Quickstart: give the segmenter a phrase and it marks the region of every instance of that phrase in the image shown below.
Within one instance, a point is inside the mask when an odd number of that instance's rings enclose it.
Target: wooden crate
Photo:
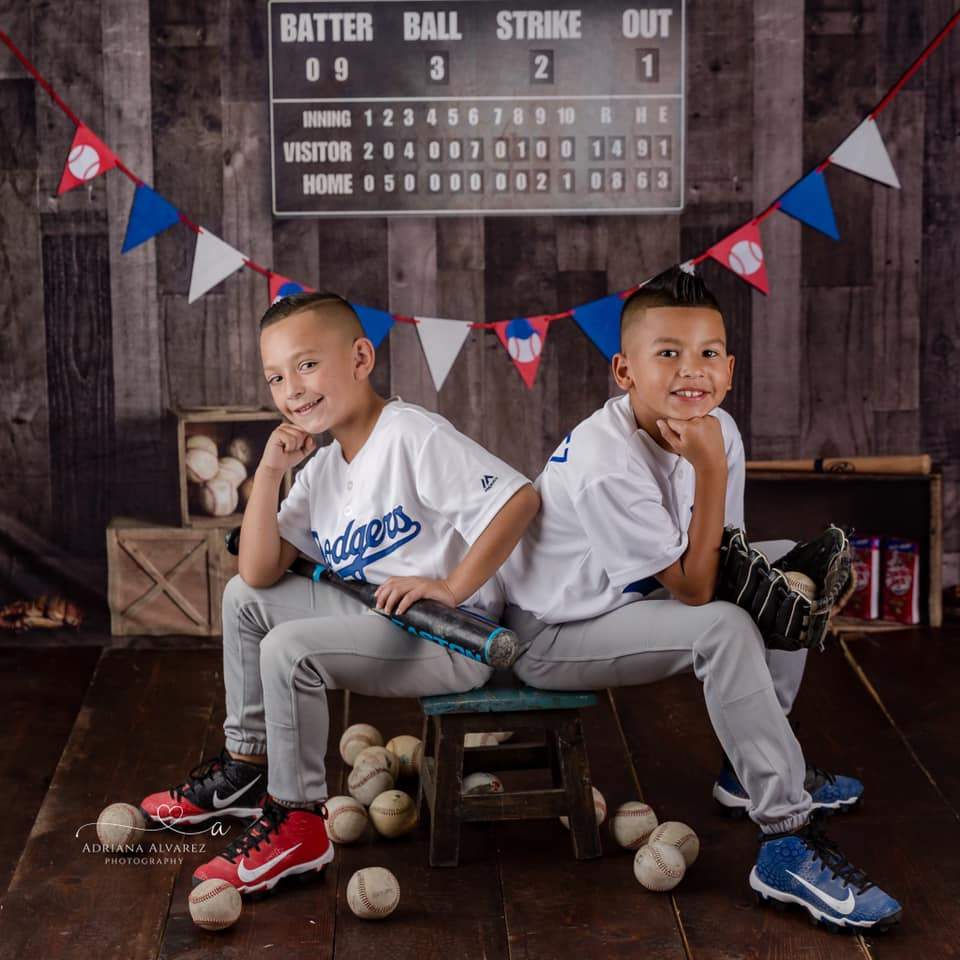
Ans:
[[[856,536],[876,535],[916,540],[920,548],[920,612],[922,625],[940,626],[942,621],[942,476],[937,473],[925,474],[806,473],[748,471],[746,482],[746,522],[750,540],[786,538],[800,540],[814,537],[831,522],[854,527]],[[838,616],[833,623],[837,631],[868,632],[904,629],[905,625],[882,620],[868,621]]]
[[[162,526],[124,517],[112,518],[107,530],[108,593],[112,635],[219,635],[222,631],[221,603],[225,584],[237,571],[237,558],[227,552],[223,538],[229,528],[189,528]]]
[[[248,438],[253,446],[254,455],[247,473],[252,474],[258,465],[267,440],[272,432],[283,420],[275,409],[256,406],[225,406],[214,407],[172,408],[170,414],[175,426],[178,455],[178,478],[180,513],[182,523],[186,526],[207,527],[233,527],[242,522],[242,505],[234,513],[224,516],[209,516],[197,512],[191,504],[190,489],[193,485],[188,482],[185,461],[187,438],[195,434],[204,434],[212,438],[217,444],[220,456],[226,456],[231,439],[242,436]],[[286,496],[292,483],[292,472],[288,470],[282,481],[278,503]]]

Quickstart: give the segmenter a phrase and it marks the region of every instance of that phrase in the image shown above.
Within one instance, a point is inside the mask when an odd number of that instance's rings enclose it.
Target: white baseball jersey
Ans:
[[[508,600],[549,624],[589,619],[643,598],[662,585],[653,577],[676,561],[685,552],[695,490],[695,473],[689,461],[660,447],[636,422],[628,394],[613,399],[578,425],[561,443],[534,484],[542,499],[542,509],[500,571]],[[742,438],[732,417],[719,407],[710,413],[720,421],[728,463],[725,523],[742,527],[745,466]]]
[[[384,407],[369,437],[349,464],[336,440],[316,452],[299,473],[277,516],[280,536],[310,558],[320,562],[343,577],[379,584],[391,576],[447,577],[498,512],[527,479],[452,426],[444,417],[396,398]],[[500,584],[493,576],[463,605],[493,619],[499,618],[504,603]]]

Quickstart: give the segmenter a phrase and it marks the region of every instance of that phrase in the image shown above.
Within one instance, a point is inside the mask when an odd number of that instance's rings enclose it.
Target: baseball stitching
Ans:
[[[365,882],[363,874],[360,874],[358,881],[358,891],[361,901],[368,910],[374,913],[386,913],[395,908],[399,900],[398,896],[393,902],[388,905],[381,907],[374,905],[367,895],[365,887]]]
[[[385,768],[377,768],[372,770],[361,779],[358,780],[354,779],[353,773],[349,779],[354,787],[359,787],[364,785],[377,775],[383,773],[391,774],[389,770]]]
[[[227,888],[232,886],[228,881],[224,881],[212,890],[198,897],[192,893],[190,899],[193,904],[199,904],[217,896]]]
[[[653,847],[648,846],[651,855],[654,859],[656,864],[667,878],[674,879],[682,876],[682,871],[675,870],[667,865],[660,856],[659,852]]]

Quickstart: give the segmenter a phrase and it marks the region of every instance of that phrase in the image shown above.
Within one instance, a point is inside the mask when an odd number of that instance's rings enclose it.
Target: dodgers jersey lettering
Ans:
[[[593,618],[628,603],[642,601],[661,585],[653,576],[672,564],[685,552],[695,490],[695,473],[689,461],[660,447],[635,421],[628,394],[610,400],[563,439],[534,484],[542,499],[541,510],[499,573],[508,600],[549,624]],[[728,465],[725,523],[742,527],[745,463],[742,439],[733,418],[719,407],[710,413],[720,421]]]
[[[390,576],[445,577],[456,567],[492,519],[527,479],[457,430],[445,418],[396,398],[385,405],[368,439],[348,465],[337,440],[318,450],[300,471],[278,514],[279,535],[306,555],[345,578],[380,584]],[[502,588],[494,576],[463,605],[495,620],[501,615],[503,603]]]

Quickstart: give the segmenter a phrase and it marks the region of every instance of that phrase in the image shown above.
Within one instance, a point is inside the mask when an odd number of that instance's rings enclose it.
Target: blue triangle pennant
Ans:
[[[573,319],[609,362],[620,349],[620,317],[623,301],[619,294],[613,294],[598,300],[573,308]]]
[[[136,188],[121,253],[125,253],[179,222],[180,215],[178,210],[146,184],[139,184]]]
[[[374,348],[378,348],[395,323],[393,316],[389,313],[360,305],[355,303],[351,303],[359,316],[362,325],[367,336],[373,344]]]
[[[835,240],[840,239],[827,186],[822,173],[815,169],[784,194],[779,201],[779,209],[794,218],[820,231]]]

